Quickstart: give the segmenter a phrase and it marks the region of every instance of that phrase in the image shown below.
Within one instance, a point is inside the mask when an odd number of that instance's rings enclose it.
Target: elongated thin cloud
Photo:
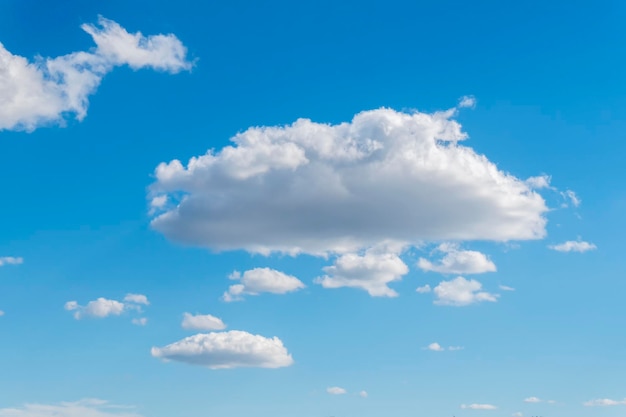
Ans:
[[[542,197],[525,182],[501,170],[486,157],[460,144],[468,138],[454,118],[457,109],[437,113],[403,112],[382,108],[357,114],[351,121],[331,126],[302,118],[288,126],[254,127],[234,136],[232,145],[190,159],[186,165],[177,160],[158,164],[148,198],[152,203],[152,227],[172,240],[219,251],[240,249],[260,253],[283,252],[292,254],[305,253],[317,255],[357,253],[384,242],[412,245],[425,241],[493,240],[498,241],[537,239],[544,238],[547,208]]]
[[[550,249],[561,252],[574,252],[583,253],[589,251],[596,250],[597,248],[595,244],[580,240],[575,241],[567,241],[563,243],[549,246]]]
[[[601,399],[596,399],[588,401],[583,403],[584,406],[591,407],[602,407],[615,406],[626,405],[626,398],[622,400],[615,400],[607,398],[603,398]]]
[[[140,32],[130,33],[114,21],[99,17],[97,24],[85,24],[80,27],[93,38],[97,46],[88,51],[76,52],[54,58],[40,58],[30,62],[25,58],[11,53],[0,42],[0,130],[22,130],[31,131],[43,125],[62,124],[68,116],[72,115],[80,121],[86,116],[89,103],[89,96],[95,92],[103,77],[117,66],[127,65],[134,69],[149,68],[160,71],[174,73],[191,69],[192,64],[187,58],[187,49],[174,34],[145,36]]]
[[[23,258],[21,257],[6,256],[4,257],[0,257],[0,268],[1,266],[10,265],[19,265],[23,263]]]
[[[326,390],[328,394],[335,395],[340,395],[347,394],[347,390],[341,387],[333,386],[335,387],[328,387]]]
[[[141,417],[141,415],[132,411],[130,407],[114,405],[102,400],[96,399],[84,399],[76,402],[64,402],[57,404],[28,404],[13,408],[4,408],[0,409],[0,417]]]
[[[293,360],[280,339],[276,337],[268,338],[259,335],[255,335],[242,331],[233,330],[228,332],[215,332],[191,336],[161,348],[153,347],[151,352],[153,357],[207,367],[211,369],[226,369],[243,367],[276,368],[286,367],[293,364]]]
[[[498,408],[494,405],[490,404],[472,404],[466,405],[464,404],[460,406],[462,409],[483,410],[495,410]]]

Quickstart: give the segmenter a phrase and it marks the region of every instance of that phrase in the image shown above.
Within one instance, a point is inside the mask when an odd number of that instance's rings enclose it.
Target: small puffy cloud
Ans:
[[[495,410],[498,408],[494,405],[488,404],[470,404],[468,405],[464,404],[460,406],[462,409],[483,410]]]
[[[451,346],[447,348],[443,347],[439,343],[435,342],[430,344],[426,347],[423,349],[432,351],[441,352],[448,350],[449,351],[456,351],[463,350],[464,348],[460,346]]]
[[[475,280],[468,280],[462,277],[458,277],[450,281],[442,281],[433,291],[436,297],[434,303],[438,305],[457,306],[465,306],[476,303],[485,302],[496,302],[499,295],[481,291],[482,287],[481,283]]]
[[[27,404],[20,407],[12,408],[4,408],[0,409],[0,417],[141,417],[141,415],[133,412],[131,407],[114,405],[102,400],[94,399],[86,399],[75,402],[64,402],[57,404]]]
[[[222,330],[227,327],[224,322],[220,319],[214,316],[210,315],[193,315],[189,313],[184,313],[183,321],[181,325],[183,329],[190,330],[199,330],[203,331]]]
[[[153,357],[207,367],[211,369],[226,369],[242,367],[275,368],[286,367],[293,364],[293,359],[278,337],[268,338],[259,335],[255,335],[242,331],[233,330],[228,332],[215,332],[191,336],[161,348],[153,347],[151,353]]]
[[[577,252],[582,253],[593,250],[597,249],[595,244],[580,240],[575,241],[567,241],[563,243],[554,245],[547,246],[551,249],[560,252]]]
[[[147,325],[148,319],[144,317],[140,318],[133,318],[131,321],[132,324],[139,326],[143,326]]]
[[[326,389],[327,393],[331,394],[332,395],[342,395],[347,393],[347,390],[343,388],[334,386],[336,387],[329,387]]]
[[[336,288],[345,287],[358,288],[367,291],[372,297],[397,297],[397,292],[388,287],[389,283],[401,280],[402,276],[408,273],[409,269],[396,253],[380,253],[376,250],[369,250],[364,255],[354,254],[344,254],[337,258],[332,266],[322,268],[327,275],[316,278],[315,282],[326,288]]]
[[[476,102],[477,102],[474,96],[464,96],[459,100],[458,107],[459,108],[473,108],[476,106]]]
[[[613,406],[626,405],[626,399],[621,400],[614,400],[606,398],[602,399],[596,399],[588,401],[582,404],[585,406],[590,407],[591,407],[600,406],[598,407]]]
[[[537,397],[532,396],[534,397],[529,397],[525,399],[524,398],[524,402],[529,403],[539,403],[543,401]]]
[[[552,188],[550,184],[552,178],[548,175],[540,175],[542,176],[538,176],[527,178],[526,182],[531,188],[536,189],[541,189]]]
[[[68,311],[74,311],[74,318],[78,320],[89,317],[96,318],[104,318],[110,316],[118,316],[128,310],[141,311],[141,305],[149,305],[146,295],[136,294],[127,294],[122,301],[108,299],[101,297],[95,300],[88,302],[85,306],[79,305],[77,301],[70,301],[66,302],[64,308]]]
[[[10,265],[19,265],[23,263],[23,258],[21,257],[16,257],[9,256],[5,257],[0,257],[0,268],[1,266]]]
[[[458,245],[445,243],[437,247],[437,251],[445,253],[444,257],[436,263],[434,263],[421,257],[418,261],[418,267],[425,271],[431,271],[446,274],[478,274],[488,272],[496,272],[496,265],[484,254],[478,251],[464,250],[460,250]]]
[[[460,241],[475,240],[506,241],[544,238],[547,208],[544,199],[525,182],[500,169],[486,157],[461,144],[467,137],[454,117],[456,110],[432,113],[404,112],[383,108],[359,113],[349,122],[333,125],[301,119],[288,126],[254,127],[236,135],[232,145],[191,158],[187,164],[174,160],[159,164],[155,171],[156,180],[149,189],[149,199],[166,195],[171,204],[155,212],[150,225],[171,240],[218,250],[243,250],[265,254],[280,252],[292,254],[305,253],[316,255],[359,253],[386,241],[415,246],[425,241]]]
[[[239,280],[240,283],[229,287],[228,291],[224,293],[222,299],[227,302],[243,300],[243,295],[258,295],[262,293],[283,294],[296,291],[306,286],[297,278],[276,270],[268,268],[256,268],[251,270],[246,271],[242,274],[236,270],[228,277],[232,280]]]
[[[96,47],[88,51],[76,52],[54,58],[39,58],[32,62],[23,57],[10,53],[0,42],[0,130],[22,130],[31,131],[43,125],[52,124],[62,124],[66,116],[73,114],[80,121],[86,116],[89,103],[89,96],[95,92],[103,77],[116,66],[127,65],[134,69],[147,68],[174,73],[190,69],[192,65],[186,58],[187,50],[178,38],[172,34],[145,36],[140,32],[130,33],[113,21],[99,17],[97,25],[85,24],[80,27],[94,39]]]
[[[430,293],[432,289],[431,288],[429,284],[422,286],[417,288],[416,291],[417,292],[421,294],[426,293]]]
[[[368,395],[367,391],[363,390],[359,392],[359,396],[363,398],[367,398],[368,396]]]
[[[508,291],[510,292],[515,291],[515,288],[509,286],[503,285],[499,285],[499,289],[503,291]]]

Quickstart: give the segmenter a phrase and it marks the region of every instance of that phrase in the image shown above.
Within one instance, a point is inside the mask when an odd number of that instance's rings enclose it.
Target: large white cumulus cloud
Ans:
[[[486,240],[505,241],[543,238],[545,232],[545,202],[526,182],[500,170],[484,156],[458,143],[467,138],[454,118],[456,109],[430,114],[416,112],[408,113],[382,108],[357,114],[351,122],[331,125],[300,119],[288,126],[250,128],[232,138],[233,145],[192,158],[186,166],[177,160],[160,164],[155,170],[156,182],[151,186],[150,198],[154,200],[152,226],[173,240],[218,250],[244,249],[253,252],[268,253],[273,251],[317,254],[357,252],[384,242],[412,244],[427,240]]]
[[[127,65],[134,69],[147,68],[174,73],[190,69],[192,64],[186,59],[187,49],[174,34],[145,36],[139,32],[130,34],[116,22],[100,17],[97,25],[83,24],[82,29],[91,35],[97,46],[89,51],[81,51],[54,58],[40,58],[30,63],[26,58],[12,54],[0,42],[0,130],[33,130],[41,125],[62,122],[67,115],[73,115],[81,121],[86,115],[88,107],[88,97],[95,92],[103,77],[116,66]]]

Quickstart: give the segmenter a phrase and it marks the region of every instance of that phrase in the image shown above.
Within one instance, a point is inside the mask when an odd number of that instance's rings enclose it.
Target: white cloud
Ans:
[[[465,405],[464,403],[461,407],[462,409],[483,410],[495,410],[498,408],[494,405],[488,404],[473,404]]]
[[[595,244],[580,240],[576,241],[567,241],[560,244],[547,246],[551,249],[561,252],[577,252],[582,253],[593,250],[597,249]]]
[[[515,291],[515,288],[509,286],[503,285],[499,285],[499,289],[503,291],[508,291],[510,292]]]
[[[581,202],[582,202],[575,192],[571,190],[566,190],[565,192],[561,192],[562,197],[567,201],[571,202],[574,207],[576,207],[580,206]]]
[[[586,402],[582,404],[589,407],[598,406],[611,406],[626,405],[626,399],[621,400],[614,400],[606,398],[604,399],[597,399]]]
[[[332,395],[342,395],[347,393],[347,390],[343,389],[345,388],[337,387],[329,387],[326,389],[327,393],[328,393]]]
[[[436,297],[434,303],[438,305],[463,306],[481,302],[496,302],[499,295],[481,291],[482,287],[481,283],[475,280],[468,280],[462,277],[458,277],[450,281],[442,281],[433,291]]]
[[[86,306],[79,305],[77,301],[70,301],[66,302],[64,308],[68,311],[75,311],[74,318],[78,320],[88,317],[99,318],[104,318],[110,316],[118,316],[126,311],[131,310],[142,312],[140,305],[149,305],[146,295],[136,294],[126,294],[124,302],[101,297],[95,300],[88,302]]]
[[[452,346],[448,347],[448,350],[451,351],[457,351],[464,350],[465,348],[461,346]]]
[[[239,280],[240,283],[229,287],[228,291],[224,293],[222,299],[227,302],[243,300],[243,295],[258,295],[262,293],[283,294],[296,291],[306,286],[297,278],[276,270],[268,268],[256,268],[251,270],[246,271],[242,274],[236,270],[228,277],[232,280]]]
[[[293,365],[293,359],[278,337],[268,338],[259,335],[255,335],[242,331],[234,331],[193,335],[162,348],[153,347],[151,352],[154,357],[207,367],[211,369],[225,369],[241,367],[278,368]]]
[[[416,292],[423,294],[424,293],[429,293],[431,292],[431,288],[430,285],[423,285],[425,286],[418,287],[416,290]]]
[[[83,51],[53,58],[40,58],[30,63],[26,58],[12,54],[0,42],[0,130],[24,130],[31,131],[42,125],[57,123],[62,124],[66,115],[73,114],[79,121],[85,117],[88,109],[88,97],[95,92],[103,77],[116,66],[127,65],[134,69],[149,68],[173,73],[190,69],[192,64],[186,60],[186,48],[173,34],[145,36],[139,32],[131,34],[114,21],[99,17],[97,26],[87,24],[80,26],[84,31],[91,35],[97,46],[87,52]]]
[[[426,259],[422,258],[418,259],[418,267],[425,271],[431,271],[446,274],[477,274],[496,271],[496,265],[484,254],[478,251],[464,250],[460,250],[457,244],[443,243],[436,249],[446,254],[438,263],[434,264]]]
[[[183,321],[181,325],[184,329],[191,330],[199,330],[203,331],[222,330],[227,327],[222,320],[214,316],[210,315],[193,315],[189,313],[184,313]]]
[[[456,351],[463,350],[464,348],[460,346],[451,346],[447,348],[443,347],[439,343],[435,342],[430,344],[426,347],[423,349],[432,351],[441,352],[448,350],[449,351]]]
[[[368,396],[368,395],[367,391],[364,390],[359,392],[359,396],[363,398],[367,398]]]
[[[512,417],[523,417],[523,413],[521,412],[516,412],[512,414]]]
[[[545,189],[547,188],[552,189],[551,185],[550,184],[551,180],[551,176],[547,175],[540,175],[542,176],[538,176],[527,178],[526,182],[531,188],[536,189]]]
[[[323,267],[324,272],[328,275],[316,278],[315,282],[326,288],[335,288],[346,287],[359,288],[368,292],[370,296],[383,297],[397,297],[397,292],[388,287],[389,283],[401,280],[402,276],[408,273],[409,269],[396,253],[380,253],[372,249],[362,255],[349,253],[342,255],[335,260],[334,265]]]
[[[529,397],[525,399],[524,398],[524,402],[529,403],[539,403],[543,401],[537,397],[532,396],[534,397]]]
[[[461,108],[474,108],[476,105],[476,100],[474,96],[464,96],[459,100],[458,107]]]
[[[131,321],[131,323],[139,326],[143,326],[147,325],[148,319],[144,317],[140,318],[133,318]]]
[[[4,316],[5,314],[5,312],[1,310],[0,311],[0,317]]]
[[[57,404],[50,405],[40,404],[27,404],[20,407],[12,408],[4,408],[0,409],[0,417],[142,417],[134,412],[130,407],[113,405],[103,400],[91,399],[86,399],[75,402],[64,402]]]
[[[482,240],[505,241],[544,238],[546,202],[522,180],[500,170],[484,156],[459,143],[467,137],[453,118],[455,110],[430,114],[416,112],[406,113],[382,108],[357,114],[351,122],[331,125],[300,119],[288,126],[251,128],[233,137],[233,145],[192,158],[185,167],[179,160],[159,164],[155,171],[156,181],[150,188],[149,199],[165,195],[171,204],[156,213],[150,225],[171,239],[216,250],[245,250],[266,254],[275,251],[298,254],[356,253],[386,241],[410,245],[437,240]]]
[[[23,263],[23,258],[19,257],[12,257],[8,256],[10,257],[0,257],[0,268],[1,266],[10,265],[18,265]]]

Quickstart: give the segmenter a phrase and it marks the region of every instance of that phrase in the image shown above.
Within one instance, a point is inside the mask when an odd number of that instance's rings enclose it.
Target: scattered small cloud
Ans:
[[[428,293],[432,292],[431,291],[431,288],[429,284],[422,286],[417,288],[416,291],[417,292],[421,294]]]
[[[602,399],[596,399],[585,402],[583,405],[589,407],[600,407],[613,406],[626,405],[626,398],[622,400],[614,400],[606,398]]]
[[[74,318],[78,320],[85,318],[103,318],[111,316],[118,316],[125,312],[130,310],[138,312],[142,311],[141,305],[149,305],[146,295],[136,294],[127,294],[122,301],[108,299],[101,297],[95,300],[88,302],[85,306],[79,305],[77,301],[70,301],[66,302],[64,308],[68,311],[74,311]]]
[[[397,297],[397,292],[389,287],[389,283],[400,280],[409,270],[407,266],[396,253],[380,253],[376,250],[369,250],[362,255],[356,254],[344,254],[337,258],[332,266],[322,268],[327,275],[318,278],[314,281],[326,288],[338,288],[345,287],[358,288],[367,291],[371,297]]]
[[[581,200],[576,194],[574,191],[570,190],[566,190],[566,191],[560,193],[561,195],[565,200],[570,202],[574,207],[579,207],[582,201]],[[567,202],[565,205],[567,206]]]
[[[326,390],[328,394],[335,395],[340,395],[347,394],[347,390],[343,388],[335,386],[333,387],[328,387]]]
[[[368,396],[368,392],[364,390],[363,390],[359,392],[359,396],[363,398],[367,398]]]
[[[97,399],[85,399],[75,402],[64,402],[57,404],[27,404],[20,407],[0,409],[0,417],[141,417],[141,415],[132,411],[132,407],[110,404],[109,402]]]
[[[5,314],[5,312],[1,310],[0,311],[0,317],[4,316]]]
[[[468,280],[462,277],[458,277],[452,280],[440,282],[433,290],[436,298],[434,304],[446,306],[455,306],[459,307],[482,302],[496,302],[499,296],[498,294],[493,294],[488,292],[482,291],[482,284],[475,280]]]
[[[10,265],[19,265],[23,263],[24,261],[22,257],[17,257],[8,256],[4,257],[0,257],[0,268],[1,266]]]
[[[512,417],[523,417],[523,413],[521,412],[516,412],[512,414]]]
[[[551,176],[547,175],[542,175],[528,178],[525,182],[533,189],[553,189],[550,184],[551,180]]]
[[[224,322],[220,319],[214,316],[210,315],[193,315],[189,313],[184,313],[183,321],[181,325],[183,329],[190,330],[196,330],[207,331],[222,330],[227,327]]]
[[[576,252],[583,253],[589,251],[596,250],[597,248],[595,244],[580,240],[575,241],[567,241],[563,243],[554,245],[547,246],[551,249],[560,252]]]
[[[438,246],[437,251],[444,253],[444,257],[435,264],[424,258],[420,258],[417,265],[421,270],[436,272],[444,274],[477,274],[496,271],[496,265],[484,254],[477,251],[465,250],[461,250],[457,244],[444,243]]]
[[[459,102],[457,106],[459,108],[474,108],[476,105],[477,101],[474,96],[469,95],[471,96],[464,96],[459,99]]]
[[[463,350],[464,348],[460,346],[454,346],[446,347],[448,348],[441,346],[439,343],[435,342],[430,344],[426,347],[423,349],[427,350],[439,352],[448,351],[456,351]]]
[[[524,402],[529,403],[539,403],[543,401],[537,397],[532,396],[534,397],[529,397],[525,399],[524,398]]]
[[[228,291],[223,294],[222,299],[227,302],[238,301],[243,300],[243,295],[250,295],[255,296],[262,293],[283,294],[296,291],[306,287],[298,278],[270,268],[256,268],[251,270],[246,271],[242,274],[236,270],[228,277],[232,280],[239,280],[240,283],[229,287]]]
[[[147,325],[148,319],[144,317],[140,318],[134,318],[131,320],[132,324],[138,325],[139,326],[143,326]]]
[[[185,338],[162,348],[153,347],[151,353],[153,357],[195,365],[207,367],[211,369],[227,369],[245,367],[268,368],[278,368],[290,366],[294,363],[292,357],[284,346],[282,341],[278,337],[268,338],[259,335],[255,335],[242,331],[233,330],[226,332],[214,332],[206,334],[199,334]]]
[[[488,404],[471,404],[467,405],[462,403],[461,407],[462,409],[483,410],[495,410],[498,408],[494,405]]]
[[[499,289],[503,291],[508,291],[510,292],[515,291],[515,288],[509,286],[503,285],[499,285]]]

